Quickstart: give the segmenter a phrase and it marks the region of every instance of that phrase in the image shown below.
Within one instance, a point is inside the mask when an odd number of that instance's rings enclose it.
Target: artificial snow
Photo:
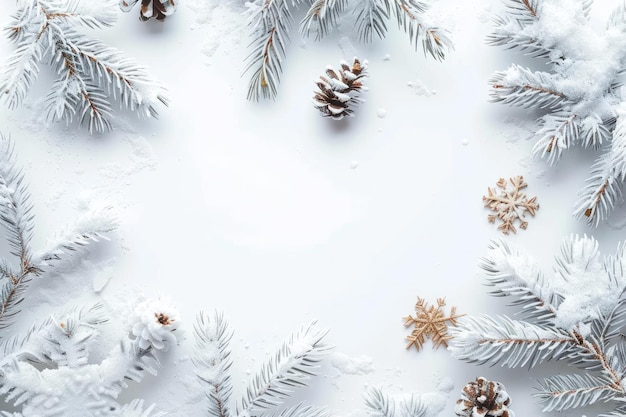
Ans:
[[[365,375],[374,372],[376,369],[372,358],[366,355],[361,355],[357,357],[352,357],[340,352],[332,353],[329,358],[332,366],[341,374],[354,375]]]

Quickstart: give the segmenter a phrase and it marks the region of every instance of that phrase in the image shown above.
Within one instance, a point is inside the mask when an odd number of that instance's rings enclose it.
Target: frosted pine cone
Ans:
[[[140,16],[139,16],[142,21],[146,21],[153,17],[159,20],[163,20],[168,16],[174,13],[176,9],[176,5],[175,0],[141,0]],[[125,12],[129,12],[139,0],[120,0],[120,8]]]
[[[510,398],[503,385],[499,382],[489,381],[481,376],[474,381],[468,383],[462,390],[462,398],[456,401],[455,414],[462,417],[514,417],[514,412],[508,408]]]
[[[147,349],[151,346],[156,349],[166,351],[173,344],[177,344],[176,331],[180,322],[178,315],[177,309],[168,302],[162,299],[143,301],[137,305],[132,313],[130,321],[132,334],[137,337],[139,347],[143,349]]]
[[[351,67],[344,61],[341,62],[341,70],[335,71],[331,66],[327,66],[325,74],[320,77],[320,81],[315,81],[320,90],[314,94],[313,101],[314,105],[324,116],[329,117],[335,120],[340,120],[345,116],[353,116],[353,108],[365,100],[359,97],[361,90],[366,90],[362,83],[362,79],[366,76],[367,61],[360,62],[355,56]]]

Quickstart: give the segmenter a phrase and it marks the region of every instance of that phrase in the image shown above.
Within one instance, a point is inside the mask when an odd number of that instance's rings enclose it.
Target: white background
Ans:
[[[550,273],[561,239],[572,233],[595,235],[604,253],[613,253],[624,234],[626,208],[620,207],[608,223],[594,230],[572,218],[572,207],[595,155],[572,150],[555,169],[530,157],[532,142],[525,140],[535,127],[535,113],[489,102],[489,75],[514,63],[542,68],[521,55],[485,44],[494,14],[502,9],[501,1],[437,0],[431,12],[450,30],[456,47],[441,64],[413,49],[406,35],[391,22],[387,39],[361,45],[348,22],[322,43],[301,37],[294,26],[277,99],[255,103],[246,101],[248,75],[242,75],[249,39],[241,0],[182,0],[176,14],[164,22],[140,23],[136,11],[121,15],[115,28],[95,34],[141,61],[170,91],[171,103],[158,120],[138,121],[133,115],[117,111],[111,134],[90,136],[81,127],[46,124],[41,108],[52,76],[45,67],[39,81],[20,110],[0,109],[0,131],[12,138],[32,194],[36,224],[34,246],[39,248],[53,232],[73,220],[90,201],[105,200],[119,210],[120,226],[112,241],[65,275],[45,278],[31,287],[17,331],[63,306],[103,299],[113,311],[139,297],[168,296],[183,316],[186,340],[163,358],[162,371],[123,395],[123,403],[137,395],[176,415],[199,416],[202,405],[190,362],[193,320],[198,311],[222,310],[234,329],[233,347],[235,399],[243,392],[248,378],[294,329],[315,319],[331,330],[327,339],[340,354],[370,359],[376,370],[362,375],[349,375],[328,363],[297,399],[329,407],[341,415],[361,414],[364,386],[384,386],[392,393],[431,393],[442,378],[451,378],[455,385],[442,416],[451,414],[462,385],[480,375],[503,382],[512,396],[512,408],[520,415],[536,415],[540,409],[531,397],[536,379],[549,370],[507,370],[474,366],[453,360],[445,349],[405,350],[403,317],[412,313],[418,294],[431,303],[441,296],[465,314],[508,312],[503,301],[489,298],[478,263],[490,240],[502,238],[528,249]],[[354,118],[338,122],[322,118],[311,104],[315,82],[326,66],[355,56],[369,61],[368,91]],[[481,198],[500,177],[524,176],[541,207],[524,232],[504,237],[488,219]],[[593,21],[600,30],[617,0],[601,0],[593,8]],[[123,325],[123,318],[113,313],[104,334],[114,335]],[[0,40],[0,57],[12,52],[12,46],[4,39]],[[13,4],[0,16],[0,24],[8,23]],[[112,336],[101,343],[108,348],[115,343]]]

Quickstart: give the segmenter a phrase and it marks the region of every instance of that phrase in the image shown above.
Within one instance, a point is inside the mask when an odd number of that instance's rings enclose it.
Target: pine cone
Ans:
[[[326,76],[322,75],[316,83],[321,91],[315,93],[313,100],[314,105],[325,117],[329,117],[335,120],[339,120],[346,116],[353,116],[353,107],[355,107],[364,100],[359,97],[361,90],[366,90],[362,83],[362,78],[366,77],[367,61],[361,62],[355,57],[351,67],[344,61],[341,62],[341,70],[335,71],[330,65],[326,69]]]
[[[503,385],[499,382],[489,381],[482,377],[478,377],[475,381],[469,382],[462,390],[462,398],[456,401],[455,414],[462,417],[514,417],[514,412],[508,408],[510,398]]]
[[[146,21],[153,17],[154,17],[158,20],[163,20],[168,16],[174,13],[176,9],[176,5],[175,0],[141,0],[140,16],[139,16],[142,21]],[[137,2],[139,0],[120,0],[120,8],[125,12],[129,12]]]
[[[136,306],[130,318],[131,332],[138,340],[138,344],[141,349],[147,349],[151,347],[158,350],[167,351],[170,346],[177,343],[177,335],[176,331],[180,322],[176,308],[170,304],[168,300],[157,299],[141,302]]]

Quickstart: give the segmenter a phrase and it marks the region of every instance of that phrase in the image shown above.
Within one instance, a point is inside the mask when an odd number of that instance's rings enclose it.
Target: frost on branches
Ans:
[[[511,305],[519,307],[519,320],[504,316],[491,317],[486,315],[461,318],[457,327],[451,329],[452,338],[449,348],[455,358],[479,364],[500,365],[514,368],[535,366],[549,360],[558,360],[581,369],[578,373],[549,376],[539,384],[537,396],[546,411],[559,411],[586,406],[599,402],[613,402],[614,408],[608,415],[621,416],[626,413],[626,344],[622,331],[626,315],[626,245],[619,245],[615,255],[601,256],[596,240],[589,237],[572,236],[563,241],[553,276],[546,277],[531,257],[501,241],[491,243],[488,255],[484,258],[481,267],[487,272],[487,283],[492,289],[490,294],[499,297],[509,297]]]
[[[283,61],[286,56],[286,49],[293,20],[293,12],[304,3],[308,6],[306,14],[300,23],[300,33],[307,38],[313,34],[318,41],[338,27],[342,17],[354,16],[356,20],[348,26],[356,28],[361,42],[371,42],[375,36],[382,39],[386,36],[388,24],[392,17],[396,20],[397,25],[405,31],[416,49],[421,42],[423,52],[438,60],[443,60],[446,52],[453,47],[447,30],[441,28],[427,16],[427,11],[430,6],[430,0],[315,0],[311,2],[300,0],[254,0],[247,3],[248,8],[249,26],[252,32],[251,51],[247,59],[245,71],[252,74],[249,84],[248,99],[257,101],[261,98],[275,98],[282,71]]]
[[[69,124],[76,120],[86,125],[91,133],[110,130],[114,102],[122,108],[134,112],[140,117],[158,117],[156,107],[159,103],[167,105],[166,93],[163,87],[149,75],[146,69],[120,51],[84,34],[84,28],[99,29],[113,25],[115,19],[114,8],[110,1],[96,2],[85,0],[18,0],[18,10],[5,30],[5,34],[16,46],[16,51],[8,57],[0,70],[0,92],[10,108],[16,108],[21,104],[37,78],[42,64],[49,65],[56,75],[45,101],[45,113],[49,121],[64,121]]]
[[[32,207],[22,171],[16,163],[11,142],[0,135],[0,221],[12,252],[0,260],[0,331],[5,329],[12,323],[19,311],[19,305],[24,299],[29,283],[33,277],[41,276],[52,271],[55,266],[70,259],[72,255],[84,252],[84,247],[102,239],[106,239],[106,235],[116,229],[117,221],[110,208],[95,208],[79,218],[73,226],[67,227],[49,240],[45,248],[37,252],[32,249],[30,244],[33,234],[33,216],[31,212]],[[0,332],[0,339],[4,338]]]
[[[314,376],[321,360],[331,349],[323,340],[328,331],[321,328],[314,322],[293,334],[263,366],[250,382],[245,395],[237,401],[234,412],[231,401],[232,387],[229,369],[232,365],[230,345],[232,331],[222,314],[216,313],[210,316],[201,312],[198,316],[194,331],[196,341],[194,362],[197,376],[205,391],[209,402],[207,415],[215,417],[254,417],[276,412],[296,387],[306,386],[309,379]],[[280,411],[280,417],[329,417],[330,413],[325,408],[300,405],[294,407],[284,408]]]
[[[32,417],[53,416],[74,417],[95,416],[156,417],[164,414],[153,411],[154,405],[144,409],[141,399],[122,406],[117,401],[117,397],[127,385],[126,380],[139,382],[146,373],[156,374],[159,363],[154,351],[167,349],[177,340],[172,336],[179,321],[174,321],[172,306],[159,304],[158,300],[138,305],[133,316],[135,321],[132,335],[116,344],[105,359],[99,363],[89,363],[89,349],[97,339],[99,325],[108,320],[100,304],[87,308],[73,310],[50,318],[32,329],[24,337],[10,339],[3,347],[3,356],[0,360],[0,394],[4,395],[7,401],[22,409],[21,413],[1,413],[6,417]],[[169,323],[161,323],[158,317],[167,313],[172,319]],[[138,325],[143,329],[138,336],[135,329]]]
[[[622,187],[626,177],[626,106],[621,89],[621,77],[626,69],[626,3],[622,2],[609,18],[606,29],[599,34],[589,24],[589,12],[592,2],[587,0],[507,0],[508,14],[496,19],[496,27],[488,39],[488,43],[517,49],[527,55],[548,60],[549,70],[536,72],[515,64],[504,71],[495,73],[491,80],[493,100],[515,106],[539,109],[545,114],[538,119],[538,129],[533,137],[536,141],[533,152],[554,165],[568,148],[578,146],[599,151],[600,155],[592,167],[586,186],[581,189],[574,210],[574,215],[596,226],[607,218],[618,203],[622,201]]]

